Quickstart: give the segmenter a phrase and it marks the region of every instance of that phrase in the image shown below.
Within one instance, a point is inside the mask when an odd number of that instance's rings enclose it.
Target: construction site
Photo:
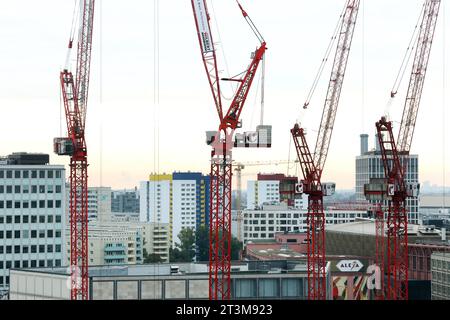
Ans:
[[[2,62],[0,69],[10,80],[1,79],[0,103],[14,110],[5,118],[3,155],[14,149],[53,151],[52,155],[15,153],[0,159],[0,300],[291,300],[450,300],[450,215],[448,199],[449,112],[448,105],[446,14],[450,9],[444,0],[403,0],[370,2],[363,0],[318,1],[178,0],[173,5],[155,0],[140,8],[124,8],[118,1],[78,0],[57,5],[58,17],[50,20],[30,63],[26,56],[13,58],[19,43],[0,51],[0,55],[26,65],[29,74],[45,74],[36,92],[14,87],[14,63]],[[133,187],[134,181],[150,176],[140,183],[138,200],[117,219],[92,216],[91,186]],[[188,259],[173,253],[182,250],[187,228],[193,230]],[[20,29],[21,20],[14,20],[14,3],[1,18]],[[101,248],[105,265],[98,261],[95,248]],[[37,114],[34,110],[44,103],[52,106]],[[430,180],[435,191],[421,190]],[[53,49],[52,59],[38,59]],[[38,238],[23,250],[27,238]],[[23,88],[34,86],[24,79]],[[206,230],[203,239],[195,232]],[[32,254],[47,253],[43,259]]]

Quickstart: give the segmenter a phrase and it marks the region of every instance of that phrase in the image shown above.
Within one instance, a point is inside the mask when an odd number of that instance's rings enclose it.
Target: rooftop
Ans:
[[[326,231],[329,232],[345,233],[362,235],[366,235],[375,236],[375,219],[369,219],[359,218],[354,221],[356,222],[346,223],[342,224],[330,225],[326,227]],[[440,236],[440,231],[433,228],[427,228],[427,226],[421,226],[413,224],[408,224],[408,235],[417,236],[417,237],[424,236]],[[385,231],[386,229],[386,223],[385,225]]]

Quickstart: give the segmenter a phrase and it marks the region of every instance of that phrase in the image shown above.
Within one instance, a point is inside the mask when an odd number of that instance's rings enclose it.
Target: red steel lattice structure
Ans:
[[[337,37],[337,46],[326,98],[320,127],[315,149],[314,155],[311,154],[305,137],[306,133],[297,123],[291,131],[303,175],[303,192],[309,195],[308,206],[307,230],[308,248],[307,258],[308,280],[308,300],[326,300],[325,247],[325,220],[323,204],[324,191],[322,187],[321,178],[329,147],[341,91],[357,18],[360,0],[347,0],[344,11],[340,21],[340,28]]]
[[[416,50],[414,59],[398,137],[396,145],[392,130],[392,122],[388,121],[383,117],[376,124],[378,139],[381,148],[382,160],[388,185],[393,190],[387,191],[389,198],[387,225],[387,290],[386,295],[388,299],[399,300],[408,300],[408,266],[407,233],[408,216],[405,205],[407,197],[412,195],[408,193],[405,177],[408,155],[409,155],[419,107],[423,89],[440,6],[440,0],[426,0],[424,4],[419,32],[417,38]],[[400,155],[405,161],[401,164]],[[393,98],[397,92],[391,92]]]
[[[254,52],[251,63],[241,78],[222,79],[239,82],[239,86],[235,94],[227,113],[223,114],[219,76],[216,54],[210,29],[210,18],[207,8],[206,0],[191,0],[203,61],[220,123],[217,134],[212,143],[213,149],[211,155],[210,221],[209,276],[209,299],[214,300],[228,300],[231,296],[231,202],[232,180],[232,154],[234,130],[239,127],[241,113],[252,83],[259,65],[263,58],[266,50],[266,43],[248,15],[238,3],[241,12],[260,42],[259,48]]]
[[[70,191],[69,195],[71,252],[70,257],[71,283],[71,300],[85,300],[89,299],[88,290],[88,190],[88,173],[87,150],[85,136],[85,126],[89,84],[95,0],[85,0],[80,3],[80,23],[78,36],[76,80],[68,69],[64,69],[60,74],[61,87],[66,119],[68,134],[66,138],[54,138],[54,151],[59,155],[70,155]],[[73,34],[69,42],[69,53],[72,48],[73,42]]]

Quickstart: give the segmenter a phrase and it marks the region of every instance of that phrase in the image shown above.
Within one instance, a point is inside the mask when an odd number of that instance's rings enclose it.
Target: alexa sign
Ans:
[[[363,267],[363,264],[358,260],[342,260],[338,262],[336,266],[341,272],[356,272],[360,271]]]

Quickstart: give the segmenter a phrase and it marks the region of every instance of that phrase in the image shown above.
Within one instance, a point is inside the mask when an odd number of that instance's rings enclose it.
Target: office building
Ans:
[[[307,210],[300,210],[289,207],[284,203],[275,205],[263,205],[261,210],[243,210],[243,235],[244,243],[251,241],[257,241],[271,239],[275,238],[275,234],[281,232],[298,232],[303,233],[307,231],[307,226],[306,222],[307,216]],[[367,217],[367,211],[363,210],[349,209],[338,209],[330,207],[325,209],[326,225],[332,225],[352,222],[359,218],[363,218]]]
[[[359,137],[361,138],[360,155],[356,157],[355,165],[356,165],[355,175],[356,183],[356,201],[365,201],[366,199],[364,193],[364,184],[368,184],[371,178],[384,178],[384,170],[380,148],[375,135],[375,148],[369,152],[368,143],[368,134],[363,134]],[[418,171],[418,155],[411,155],[407,156],[400,156],[401,161],[406,164],[406,172],[405,177],[407,183],[419,183]],[[419,198],[408,198],[406,201],[406,207],[408,214],[408,222],[414,224],[419,224],[419,213],[418,215],[419,202]]]
[[[136,188],[127,190],[128,189],[122,190],[112,190],[111,195],[111,212],[116,213],[139,213],[139,191],[136,186]]]
[[[186,227],[195,230],[200,226],[209,226],[209,176],[205,176],[200,173],[182,172],[175,172],[172,174],[166,174],[160,175],[152,174],[148,181],[140,182],[140,221],[144,222],[163,223],[168,223],[170,230],[170,239],[173,247],[179,241],[178,236],[179,232]]]
[[[30,268],[58,267],[63,266],[66,259],[65,254],[65,245],[63,231],[65,227],[65,219],[64,207],[66,191],[65,186],[65,170],[63,165],[49,165],[49,155],[44,154],[14,153],[4,158],[0,158],[0,291],[7,290],[10,281],[9,269]]]
[[[431,255],[431,271],[432,275],[431,286],[431,292],[432,300],[450,300],[450,254],[447,252],[436,252]]]

